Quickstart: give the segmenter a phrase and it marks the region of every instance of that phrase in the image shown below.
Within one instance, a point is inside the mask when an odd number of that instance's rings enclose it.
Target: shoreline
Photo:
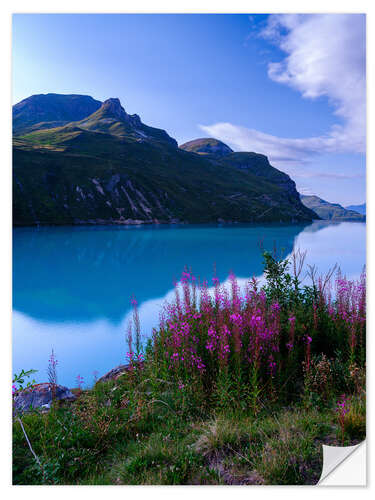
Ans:
[[[12,224],[12,229],[29,228],[48,228],[67,227],[74,228],[89,227],[93,228],[98,227],[122,227],[129,228],[133,227],[137,228],[144,227],[164,228],[171,227],[191,227],[195,226],[202,227],[206,226],[215,227],[231,227],[235,226],[239,227],[248,226],[260,227],[265,226],[273,227],[296,226],[308,226],[317,223],[324,225],[337,225],[342,223],[367,224],[366,220],[362,221],[354,220],[336,220],[314,219],[310,221],[303,220],[299,221],[267,221],[263,222],[247,221],[225,221],[217,222],[213,221],[203,222],[186,222],[182,221],[176,222],[167,222],[143,221],[133,220],[132,222],[102,221],[84,221],[77,223],[54,223],[28,224]]]
[[[305,226],[310,225],[316,222],[325,222],[330,224],[334,223],[335,224],[342,222],[360,222],[358,221],[333,221],[318,219],[311,219],[313,220],[269,221],[260,222],[254,221],[229,221],[224,220],[216,221],[194,222],[178,221],[174,222],[162,221],[144,221],[138,220],[116,221],[106,221],[102,220],[92,221],[83,221],[76,223],[50,223],[50,222],[35,224],[12,224],[12,229],[30,227],[28,228],[51,227],[97,227],[111,226],[118,227],[135,227],[148,226],[163,227],[170,226],[174,227],[179,226],[189,227],[194,226],[212,226],[216,227],[231,226],[274,226],[278,227],[283,226],[296,226],[301,225]]]

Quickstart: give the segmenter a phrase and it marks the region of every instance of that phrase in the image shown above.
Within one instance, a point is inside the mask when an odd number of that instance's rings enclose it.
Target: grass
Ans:
[[[128,330],[128,349],[129,367],[117,379],[98,383],[90,390],[77,390],[78,399],[72,404],[56,402],[48,413],[33,411],[23,416],[23,425],[41,466],[34,460],[18,420],[14,421],[13,448],[14,484],[316,484],[322,468],[322,445],[352,445],[364,439],[366,430],[365,375],[365,287],[364,274],[358,282],[346,280],[339,272],[335,280],[335,295],[331,294],[330,283],[333,273],[319,280],[311,267],[312,286],[301,287],[299,277],[305,254],[295,253],[290,261],[264,253],[266,284],[260,288],[252,279],[242,294],[235,279],[231,277],[231,292],[223,288],[215,277],[212,295],[204,282],[200,287],[190,272],[184,272],[173,303],[166,306],[153,339],[141,353],[140,330],[136,299],[131,299],[134,307],[133,328]]]
[[[295,405],[288,408],[265,408],[255,417],[252,413],[240,411],[210,412],[192,417],[184,411],[153,404],[129,424],[129,415],[119,410],[101,406],[100,397],[91,408],[97,420],[94,427],[78,412],[80,421],[72,422],[71,417],[78,414],[71,408],[56,408],[49,414],[32,414],[24,417],[24,424],[36,452],[42,459],[44,474],[36,466],[18,425],[14,424],[14,484],[165,484],[317,484],[322,468],[322,444],[341,446],[340,429],[333,408],[316,409]],[[365,438],[365,414],[363,405],[361,411],[354,419],[357,423],[352,427],[352,417],[349,421],[345,445],[351,445]],[[88,409],[92,395],[87,393],[82,396],[79,404],[84,404]],[[111,396],[110,384],[105,391],[106,396]],[[111,422],[111,428],[102,427],[104,422]],[[117,412],[120,418],[115,423],[112,419]],[[127,386],[124,380],[117,388]]]

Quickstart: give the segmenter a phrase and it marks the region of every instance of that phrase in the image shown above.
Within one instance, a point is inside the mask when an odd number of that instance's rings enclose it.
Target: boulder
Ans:
[[[110,380],[114,380],[126,372],[130,369],[130,365],[128,364],[124,364],[116,367],[112,369],[104,375],[98,379],[96,383],[106,382]]]
[[[112,369],[104,375],[98,379],[96,383],[106,382],[110,380],[115,380],[125,373],[130,371],[135,367],[142,369],[144,365],[143,362],[134,361],[133,364],[125,364],[119,365],[116,367]]]
[[[38,408],[43,409],[49,409],[53,398],[52,389],[52,384],[48,383],[43,383],[39,384],[36,384],[24,390],[16,392],[13,396],[13,401],[15,412],[24,412],[29,410]],[[76,399],[76,396],[66,387],[59,385],[57,385],[55,389],[55,400],[63,400],[72,401]]]

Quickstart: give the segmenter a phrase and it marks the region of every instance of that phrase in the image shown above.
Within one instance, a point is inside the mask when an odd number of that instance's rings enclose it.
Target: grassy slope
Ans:
[[[73,126],[33,132],[14,141],[14,219],[16,224],[50,223],[63,224],[94,219],[112,220],[119,219],[118,208],[123,208],[122,214],[124,218],[167,221],[174,218],[190,222],[210,222],[222,218],[227,220],[268,222],[272,221],[311,220],[315,215],[300,203],[297,195],[290,194],[278,185],[278,179],[266,179],[224,164],[218,165],[200,156],[158,143],[148,144],[97,132],[83,131]],[[119,197],[106,187],[115,174],[121,177],[117,187]],[[140,199],[136,189],[141,192],[147,201],[150,212],[145,213]],[[123,192],[122,187],[132,196],[138,211],[133,210]],[[99,181],[106,195],[101,194],[92,182],[93,177]],[[128,180],[135,186],[133,192],[129,192]],[[84,195],[77,194],[77,189],[82,191]]]

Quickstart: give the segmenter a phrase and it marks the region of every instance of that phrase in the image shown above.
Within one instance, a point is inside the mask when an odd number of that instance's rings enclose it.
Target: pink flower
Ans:
[[[343,394],[339,400],[337,401],[336,410],[334,410],[342,416],[345,416],[349,411],[350,410],[348,401],[347,397]]]
[[[77,375],[76,380],[78,388],[81,390],[84,380],[80,375]]]

